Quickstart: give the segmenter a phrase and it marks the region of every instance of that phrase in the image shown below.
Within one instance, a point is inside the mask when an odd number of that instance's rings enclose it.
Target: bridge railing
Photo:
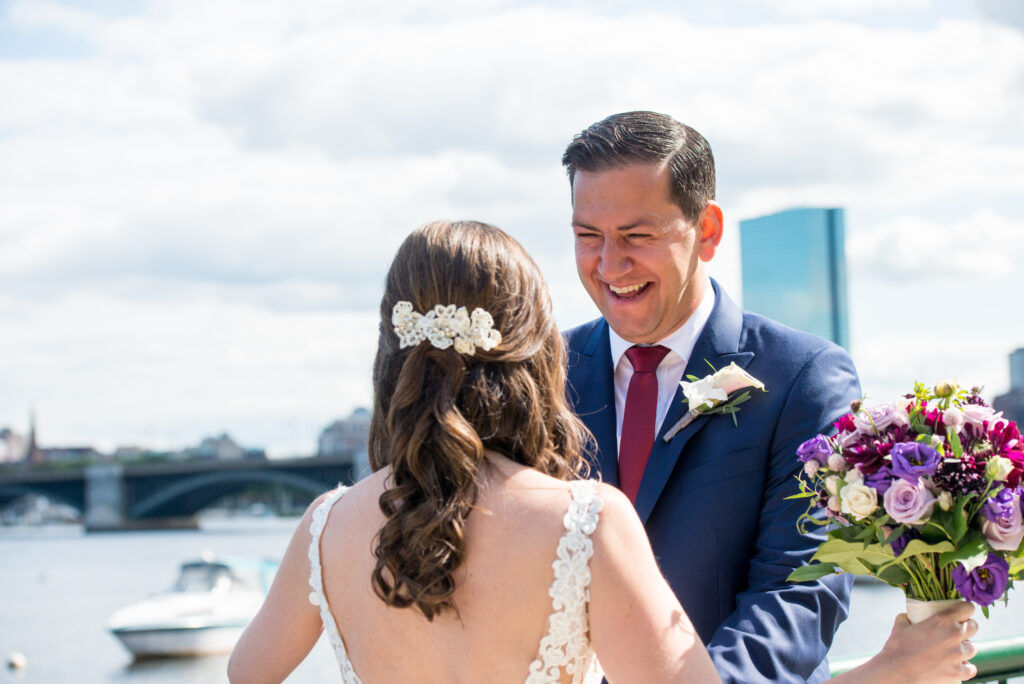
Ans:
[[[968,681],[973,683],[996,682],[1006,684],[1013,677],[1024,677],[1024,635],[998,639],[974,641],[979,653],[970,661],[978,668],[978,676]],[[838,659],[830,662],[832,674],[837,675],[847,671],[868,660],[869,656]]]

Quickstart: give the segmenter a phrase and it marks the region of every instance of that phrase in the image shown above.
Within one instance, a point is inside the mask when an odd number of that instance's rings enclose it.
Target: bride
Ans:
[[[228,666],[231,682],[282,682],[303,659],[326,628],[345,682],[601,682],[720,682],[709,656],[660,571],[631,502],[617,489],[585,478],[589,435],[564,402],[565,349],[553,319],[548,291],[536,266],[518,243],[495,227],[473,222],[436,222],[414,231],[401,246],[387,276],[374,374],[374,407],[369,447],[374,474],[350,488],[341,487],[314,500],[294,534],[265,603],[236,646]],[[861,667],[834,680],[848,684],[927,682],[974,677],[969,636],[975,631],[970,604],[911,627],[901,615],[884,650]]]

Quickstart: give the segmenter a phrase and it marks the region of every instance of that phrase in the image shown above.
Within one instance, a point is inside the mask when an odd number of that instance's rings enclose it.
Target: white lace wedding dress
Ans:
[[[537,657],[530,665],[525,684],[541,684],[559,682],[563,674],[571,675],[573,684],[600,684],[603,675],[588,638],[588,613],[590,574],[589,561],[594,551],[590,536],[596,527],[602,502],[595,489],[595,482],[588,480],[571,482],[572,500],[563,518],[565,531],[559,541],[554,562],[554,580],[549,590],[552,601],[552,612],[549,617],[547,634],[541,640]],[[310,569],[310,601],[319,607],[324,626],[338,661],[344,684],[357,684],[361,682],[348,658],[343,641],[324,594],[320,556],[320,538],[331,509],[347,488],[341,487],[331,492],[314,512],[310,529],[312,540],[309,551]]]

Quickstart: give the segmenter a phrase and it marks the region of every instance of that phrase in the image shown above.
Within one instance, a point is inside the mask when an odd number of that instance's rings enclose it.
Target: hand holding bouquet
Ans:
[[[804,465],[798,497],[810,498],[809,510],[800,518],[800,526],[838,524],[814,555],[812,564],[797,569],[788,577],[792,581],[809,581],[837,571],[873,576],[903,589],[908,598],[929,601],[963,598],[983,606],[983,612],[1024,574],[1024,534],[1021,481],[1024,474],[1024,448],[1017,426],[986,405],[975,390],[968,391],[944,382],[931,389],[917,382],[914,393],[892,403],[867,408],[854,401],[851,412],[837,421],[835,436],[818,435],[799,446],[797,456]],[[825,517],[811,515],[817,508],[824,509]]]

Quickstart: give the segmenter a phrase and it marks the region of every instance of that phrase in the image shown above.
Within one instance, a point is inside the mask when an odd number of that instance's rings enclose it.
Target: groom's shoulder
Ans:
[[[593,320],[572,328],[563,331],[563,335],[570,351],[575,352],[581,352],[589,346],[593,346],[595,341],[595,337],[599,337],[605,326],[604,319],[599,317]]]

